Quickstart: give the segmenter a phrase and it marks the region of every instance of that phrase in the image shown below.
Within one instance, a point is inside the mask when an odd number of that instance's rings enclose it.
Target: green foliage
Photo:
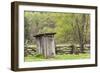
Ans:
[[[33,57],[42,58],[43,58],[45,57],[41,54],[37,54]]]
[[[66,44],[64,43],[68,44],[66,43],[75,44],[73,43],[78,44],[89,44],[90,42],[90,15],[88,14],[67,13],[63,13],[47,12],[35,12],[25,11],[24,14],[25,29],[24,32],[25,32],[24,34],[25,40],[24,42],[28,44],[35,44],[36,42],[34,37],[33,36],[39,33],[56,32],[55,38],[56,44],[64,44],[62,43]]]

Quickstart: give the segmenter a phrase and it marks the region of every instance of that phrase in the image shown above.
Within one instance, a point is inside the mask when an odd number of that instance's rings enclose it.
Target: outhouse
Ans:
[[[42,54],[45,58],[49,58],[55,56],[55,44],[54,35],[57,33],[45,33],[41,34],[38,34],[34,36],[36,38],[37,46],[37,52],[38,54]]]

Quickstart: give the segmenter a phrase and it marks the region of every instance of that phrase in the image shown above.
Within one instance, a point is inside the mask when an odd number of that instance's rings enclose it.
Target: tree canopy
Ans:
[[[24,36],[25,38],[24,43],[31,44],[35,44],[35,38],[33,36],[39,33],[54,32],[56,33],[55,38],[56,44],[78,44],[82,47],[80,48],[84,48],[84,44],[89,44],[90,42],[90,16],[89,14],[79,13],[62,13],[58,12],[60,13],[56,12],[39,12],[25,11],[24,14]]]

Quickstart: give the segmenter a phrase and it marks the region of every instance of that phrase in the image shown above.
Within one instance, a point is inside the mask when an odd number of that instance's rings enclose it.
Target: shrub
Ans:
[[[43,58],[45,57],[41,54],[36,54],[35,57],[39,58]]]

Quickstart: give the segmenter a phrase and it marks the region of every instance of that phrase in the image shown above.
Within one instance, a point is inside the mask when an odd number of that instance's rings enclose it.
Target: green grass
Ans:
[[[47,61],[50,60],[48,61],[53,60],[69,60],[82,59],[86,59],[90,58],[90,54],[81,54],[77,55],[73,54],[64,54],[62,55],[57,55],[54,57],[46,59],[42,56],[32,56],[30,55],[24,58],[24,61],[27,62],[40,61]]]

